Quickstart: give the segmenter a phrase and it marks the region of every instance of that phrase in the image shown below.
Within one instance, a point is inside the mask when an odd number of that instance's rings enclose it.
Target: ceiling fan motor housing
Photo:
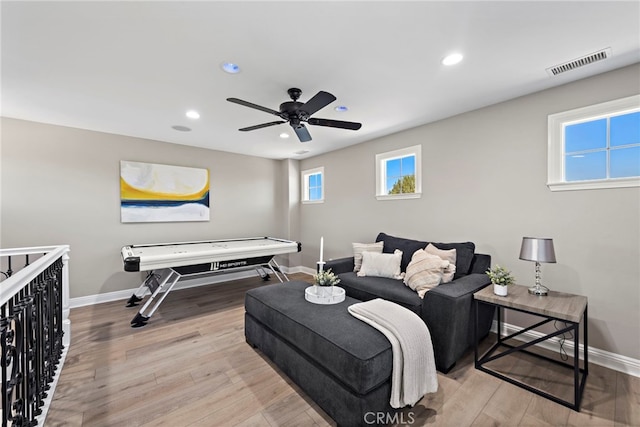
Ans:
[[[294,101],[287,101],[289,102],[285,102],[280,105],[280,112],[291,116],[295,116],[297,114],[295,114],[302,105],[304,105],[303,103]]]

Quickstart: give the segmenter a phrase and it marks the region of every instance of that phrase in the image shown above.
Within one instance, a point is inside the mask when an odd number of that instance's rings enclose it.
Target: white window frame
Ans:
[[[303,204],[311,204],[324,203],[325,193],[325,184],[324,167],[318,167],[311,169],[301,171],[301,179],[302,183],[301,187],[302,191],[301,200]],[[309,200],[309,177],[316,174],[320,174],[322,183],[321,190],[321,198],[318,200]]]
[[[382,153],[376,155],[376,196],[377,200],[386,200],[415,199],[421,197],[421,145],[412,146],[388,152]],[[390,194],[386,194],[386,161],[409,156],[415,156],[415,193]]]
[[[634,187],[640,186],[640,177],[611,178],[596,180],[575,181],[565,182],[565,152],[564,129],[568,125],[595,120],[602,118],[634,112],[640,110],[640,94],[628,97],[555,114],[548,115],[548,176],[547,185],[551,191],[583,190],[596,189]]]

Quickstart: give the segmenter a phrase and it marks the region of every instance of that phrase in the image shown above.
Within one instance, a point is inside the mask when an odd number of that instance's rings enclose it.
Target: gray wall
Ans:
[[[543,265],[543,282],[553,289],[589,296],[590,345],[640,360],[640,192],[638,188],[551,193],[546,186],[547,115],[566,110],[640,93],[639,64],[623,69],[444,120],[300,162],[294,160],[276,161],[127,137],[2,118],[0,154],[0,246],[4,248],[56,244],[71,244],[71,298],[138,287],[139,275],[123,272],[119,249],[128,244],[266,235],[275,235],[303,242],[303,252],[286,258],[283,265],[315,268],[321,235],[325,240],[325,259],[350,255],[352,241],[371,242],[379,231],[402,236],[441,241],[475,241],[478,252],[491,253],[494,262],[510,268],[523,285],[533,283],[533,264],[517,259],[523,235],[553,237],[559,263]],[[129,160],[208,168],[211,173],[211,221],[202,223],[121,224],[119,218],[119,160]],[[378,201],[374,198],[375,154],[417,144],[423,145],[423,196],[420,200]],[[299,205],[299,172],[318,166],[325,166],[326,203]]]
[[[281,181],[281,162],[259,158],[109,134],[3,118],[1,149],[1,203],[0,246],[4,248],[64,244],[71,244],[70,281],[71,298],[139,287],[141,275],[123,272],[120,248],[124,245],[133,244],[277,235],[282,231],[281,221],[284,196]],[[124,224],[120,223],[119,160],[128,160],[203,168],[209,168],[211,180],[210,222]]]
[[[518,259],[522,236],[550,237],[554,239],[558,263],[542,265],[543,283],[555,290],[586,295],[589,300],[590,346],[638,359],[640,352],[640,188],[552,192],[546,186],[547,160],[547,115],[554,113],[640,93],[640,66],[636,65],[485,108],[334,152],[301,161],[301,170],[323,166],[325,170],[325,203],[301,206],[301,240],[310,243],[303,255],[304,265],[311,267],[316,262],[320,236],[324,236],[325,258],[335,258],[350,255],[352,242],[372,242],[380,230],[395,235],[433,241],[474,241],[479,252],[492,254],[493,262],[511,269],[521,284],[532,285],[534,277],[534,264]],[[423,196],[417,200],[377,201],[375,197],[375,154],[417,144],[422,144]]]

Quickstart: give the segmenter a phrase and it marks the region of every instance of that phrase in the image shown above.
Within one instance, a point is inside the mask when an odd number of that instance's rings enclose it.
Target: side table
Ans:
[[[507,296],[498,296],[493,293],[492,287],[486,287],[474,294],[474,308],[476,319],[474,343],[474,358],[475,368],[577,411],[579,410],[588,372],[588,328],[587,297],[565,293],[550,291],[547,296],[536,296],[528,293],[528,287],[519,285],[511,285]],[[568,401],[490,369],[485,364],[515,352],[523,352],[573,369],[574,402]],[[573,364],[567,363],[528,351],[528,347],[570,331],[573,333],[574,347]],[[497,307],[497,342],[481,356],[479,356],[478,341],[478,304],[487,304]],[[502,336],[503,310],[513,310],[530,314],[543,318],[543,320],[508,336]],[[541,326],[557,320],[565,323],[565,327],[528,342],[515,346],[505,342],[509,340]],[[582,320],[584,335],[583,355],[584,367],[580,369],[579,362],[579,356],[580,326]],[[508,349],[501,352],[496,352],[501,346]]]

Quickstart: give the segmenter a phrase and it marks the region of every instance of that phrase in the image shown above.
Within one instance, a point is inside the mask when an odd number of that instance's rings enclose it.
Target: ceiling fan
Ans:
[[[284,123],[288,122],[295,132],[301,142],[307,142],[312,140],[309,132],[303,122],[305,122],[311,125],[330,127],[353,130],[357,130],[361,128],[361,123],[343,121],[328,119],[315,118],[309,117],[335,100],[336,96],[324,91],[320,91],[305,103],[297,102],[302,92],[299,88],[289,88],[288,93],[292,101],[288,101],[281,104],[278,111],[264,107],[236,98],[227,98],[227,101],[269,113],[279,117],[284,120],[275,121],[247,127],[239,129],[241,131],[250,131]]]

